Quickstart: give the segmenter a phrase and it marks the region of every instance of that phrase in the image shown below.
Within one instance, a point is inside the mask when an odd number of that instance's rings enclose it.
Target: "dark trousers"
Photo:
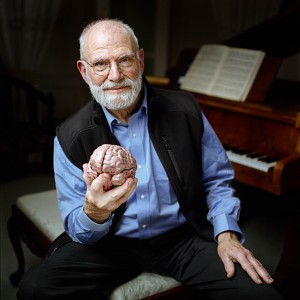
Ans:
[[[17,299],[39,299],[43,300],[52,299],[93,299],[106,299],[105,292],[129,280],[138,275],[143,271],[154,272],[171,276],[191,288],[195,294],[201,295],[196,299],[265,300],[277,300],[282,299],[272,286],[266,284],[256,285],[237,263],[235,278],[228,279],[222,262],[217,253],[217,246],[215,242],[208,241],[200,237],[188,225],[173,230],[161,236],[146,240],[129,239],[110,236],[103,239],[98,244],[90,246],[72,242],[65,244],[39,265],[33,268],[26,273],[21,281],[17,295]]]

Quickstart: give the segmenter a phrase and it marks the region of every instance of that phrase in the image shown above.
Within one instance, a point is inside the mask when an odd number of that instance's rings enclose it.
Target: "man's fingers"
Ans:
[[[226,257],[223,261],[226,273],[228,278],[232,278],[233,277],[235,272],[235,268],[233,260],[229,257]]]
[[[101,174],[93,180],[91,184],[90,189],[98,193],[99,192],[104,192],[102,191],[106,189],[104,188],[110,185],[111,177],[110,175],[106,173],[103,173]]]
[[[225,269],[227,273],[227,277],[230,278],[234,276],[235,270],[235,263],[239,263],[244,270],[251,278],[255,283],[260,284],[264,281],[265,283],[270,284],[274,281],[270,275],[260,262],[257,260],[251,251],[241,245],[236,239],[233,239],[228,235],[223,234],[219,236],[218,253],[223,262]]]
[[[269,284],[273,282],[274,281],[272,277],[271,276],[260,262],[251,254],[251,255],[248,256],[248,259],[251,264],[252,268],[256,274],[258,278],[260,278],[264,280],[265,282]],[[257,282],[261,282],[261,280],[257,280]]]
[[[86,163],[84,164],[83,165],[83,177],[85,182],[88,188],[91,184],[92,182],[92,180],[87,174],[87,168],[88,164]]]
[[[255,283],[260,284],[262,283],[262,281],[260,277],[253,266],[249,263],[245,264],[241,264],[242,266],[242,267],[252,279]]]
[[[108,192],[113,199],[121,201],[125,200],[126,201],[132,193],[136,187],[137,181],[137,179],[135,178],[128,178],[123,185],[116,187]]]

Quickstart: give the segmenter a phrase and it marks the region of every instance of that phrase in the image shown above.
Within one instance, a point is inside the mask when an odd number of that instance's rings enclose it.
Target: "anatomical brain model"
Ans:
[[[122,185],[126,180],[128,178],[134,178],[136,173],[136,160],[127,149],[117,145],[107,144],[103,144],[94,150],[92,154],[88,163],[87,173],[90,178],[94,179],[102,173],[107,173],[111,176],[111,180],[105,185],[104,190],[110,190],[114,186]]]

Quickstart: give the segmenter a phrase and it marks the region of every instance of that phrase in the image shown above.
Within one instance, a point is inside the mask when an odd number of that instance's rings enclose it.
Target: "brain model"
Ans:
[[[136,160],[127,149],[117,145],[107,144],[103,144],[94,150],[92,154],[88,163],[87,172],[89,177],[93,180],[102,173],[107,173],[111,176],[111,180],[105,184],[104,189],[109,190],[114,186],[122,185],[126,180],[128,178],[134,178],[136,171]]]

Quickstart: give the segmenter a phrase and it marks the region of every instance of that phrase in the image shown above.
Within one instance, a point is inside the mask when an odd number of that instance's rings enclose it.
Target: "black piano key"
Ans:
[[[256,158],[260,156],[261,156],[261,155],[255,152],[251,152],[246,155],[251,158]]]
[[[277,160],[271,157],[266,156],[266,157],[262,159],[262,161],[268,163],[274,162]]]
[[[275,158],[262,154],[255,152],[250,152],[244,149],[240,148],[236,146],[230,145],[223,145],[225,150],[228,151],[230,150],[231,151],[236,154],[243,155],[244,155],[249,158],[256,159],[259,161],[265,162],[268,163],[275,162],[276,160]]]

